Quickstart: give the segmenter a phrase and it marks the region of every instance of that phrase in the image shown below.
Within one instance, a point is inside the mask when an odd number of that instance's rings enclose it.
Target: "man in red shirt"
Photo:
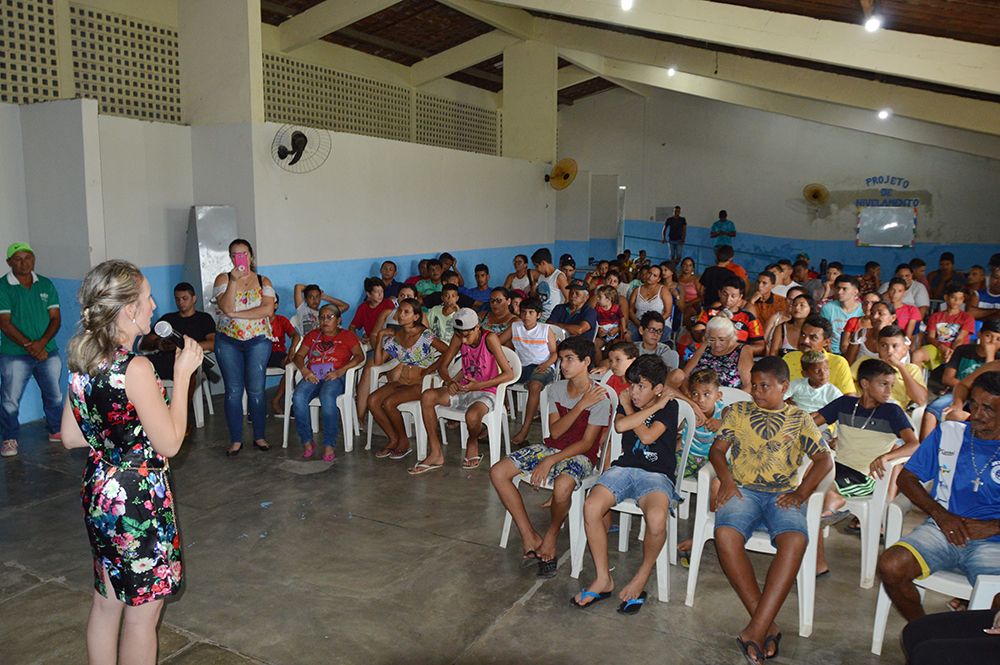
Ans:
[[[692,336],[696,339],[704,334],[708,320],[716,316],[725,316],[724,311],[730,312],[731,316],[727,317],[731,319],[736,329],[737,337],[740,343],[749,345],[753,351],[754,356],[762,356],[766,353],[761,323],[753,314],[739,307],[746,291],[744,281],[733,275],[724,281],[719,291],[719,301],[704,309],[692,329]]]

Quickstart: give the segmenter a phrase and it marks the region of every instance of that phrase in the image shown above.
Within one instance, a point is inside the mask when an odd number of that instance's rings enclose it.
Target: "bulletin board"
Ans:
[[[915,239],[917,219],[917,207],[908,207],[860,206],[858,210],[857,233],[856,246],[894,247],[914,247]]]

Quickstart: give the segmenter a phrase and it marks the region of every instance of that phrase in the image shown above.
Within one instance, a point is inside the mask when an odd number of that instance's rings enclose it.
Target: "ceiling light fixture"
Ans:
[[[882,120],[888,119],[892,114],[892,110],[887,108],[878,112],[878,118]]]
[[[870,32],[876,32],[881,26],[881,19],[878,15],[874,15],[867,19],[865,25],[865,29]]]
[[[667,71],[668,76],[674,76],[677,70],[673,67],[669,67]]]
[[[633,4],[633,0],[621,0],[621,5],[622,9],[627,11],[631,9]]]

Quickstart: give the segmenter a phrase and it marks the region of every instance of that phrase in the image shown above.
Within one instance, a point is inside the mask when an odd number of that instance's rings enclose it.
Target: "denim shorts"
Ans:
[[[495,394],[484,391],[472,391],[474,392],[462,393],[450,396],[450,407],[458,409],[467,409],[477,402],[483,402],[491,412],[495,405]]]
[[[515,384],[526,385],[530,382],[535,381],[541,383],[543,387],[548,386],[556,380],[556,373],[555,364],[549,366],[549,368],[543,371],[537,371],[538,365],[536,364],[523,365],[520,377]]]
[[[581,486],[583,480],[593,473],[594,467],[590,460],[583,455],[577,455],[557,462],[551,470],[547,480],[552,483],[559,475],[565,475],[574,479],[576,488]],[[528,476],[544,458],[559,453],[559,449],[549,447],[542,444],[532,444],[513,452],[508,458],[521,473]]]
[[[775,546],[775,536],[787,532],[800,532],[808,539],[807,516],[807,503],[803,502],[798,508],[781,508],[776,505],[777,500],[784,492],[766,492],[738,487],[743,499],[734,495],[717,511],[714,528],[729,527],[738,531],[748,540],[755,530],[765,527],[770,536],[772,546]]]
[[[670,500],[679,500],[672,482],[665,474],[647,471],[642,469],[626,467],[612,466],[600,477],[597,483],[606,487],[614,496],[619,503],[627,499],[632,499],[637,501],[647,494],[656,491],[663,493]]]
[[[924,522],[893,545],[903,547],[912,553],[920,565],[922,573],[920,580],[937,571],[959,569],[965,574],[970,584],[974,585],[978,575],[1000,575],[1000,543],[983,539],[970,541],[963,547],[958,547],[950,543],[933,519],[929,518]]]

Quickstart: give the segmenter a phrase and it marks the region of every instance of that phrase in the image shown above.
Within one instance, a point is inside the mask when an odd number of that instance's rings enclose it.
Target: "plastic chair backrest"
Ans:
[[[550,326],[554,333],[555,340],[557,344],[564,340],[568,337],[568,332],[564,329],[554,325]],[[596,337],[596,330],[595,335]]]
[[[719,388],[722,394],[722,400],[727,405],[731,405],[736,402],[743,401],[753,401],[753,398],[746,392],[740,389],[724,386]]]
[[[297,314],[295,314],[289,318],[289,321],[298,334],[302,337],[304,336],[302,331],[301,322]]]
[[[506,388],[515,382],[520,378],[522,366],[519,358],[514,350],[507,347],[502,347],[505,356],[513,372],[513,378],[508,382],[498,385],[496,394],[497,404],[504,405],[505,394]]]
[[[678,467],[678,474],[687,462],[687,459],[694,437],[696,426],[696,417],[692,407],[687,402],[677,399],[676,401],[678,405],[678,412],[677,433],[681,432],[684,426],[687,425],[687,430],[684,435],[682,446],[680,464]],[[622,435],[616,432],[609,449],[610,461],[616,460],[622,453]]]

